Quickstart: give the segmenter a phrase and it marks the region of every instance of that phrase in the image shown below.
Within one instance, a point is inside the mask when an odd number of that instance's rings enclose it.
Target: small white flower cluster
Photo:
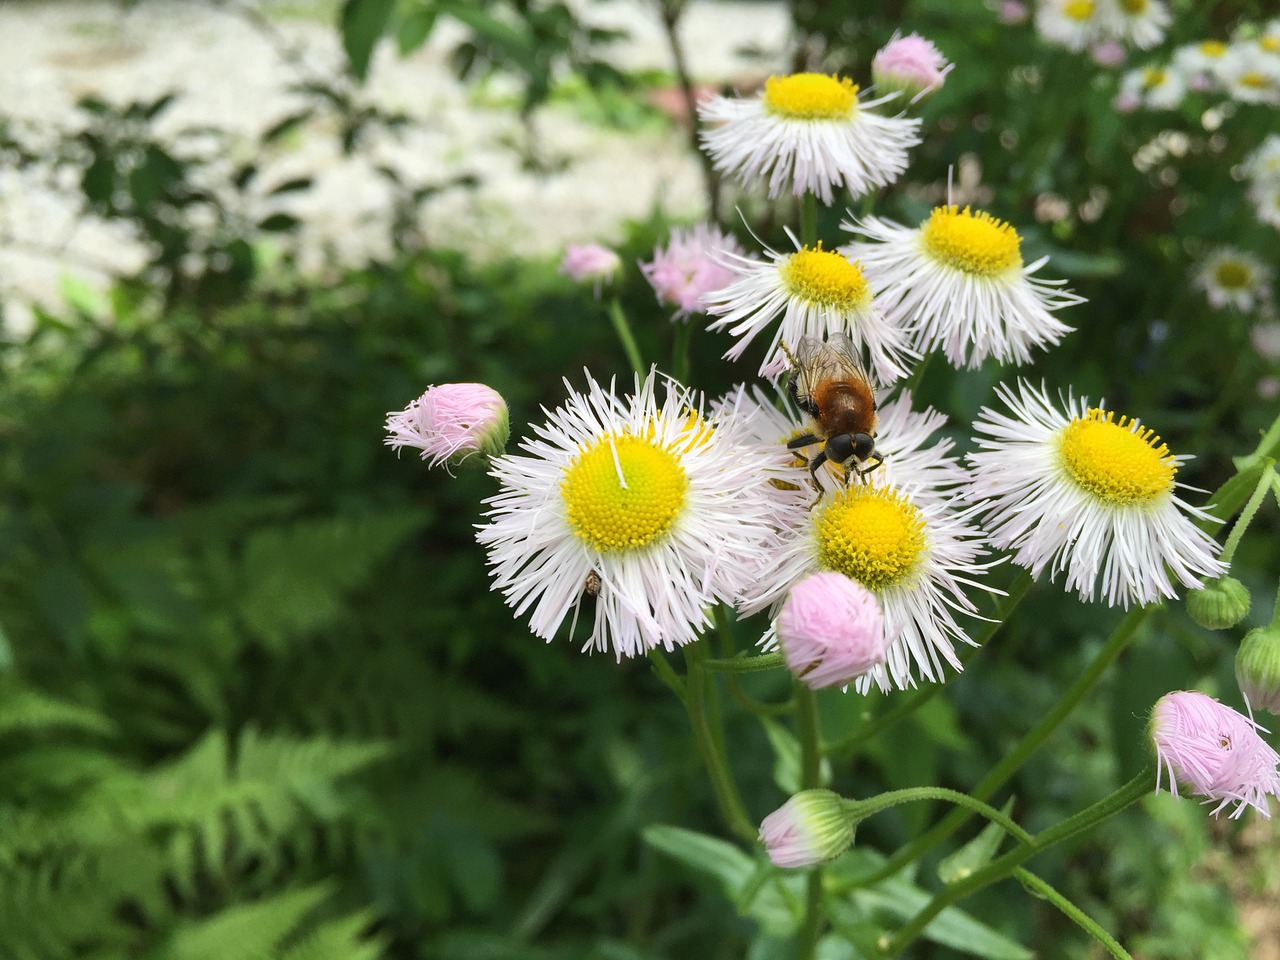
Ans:
[[[1280,105],[1280,18],[1272,20],[1260,29],[1253,25],[1242,26],[1229,42],[1211,38],[1179,47],[1168,61],[1148,64],[1128,72],[1122,78],[1114,106],[1123,113],[1140,108],[1155,110],[1176,110],[1190,93],[1221,95],[1242,104]]]
[[[1148,49],[1160,43],[1171,20],[1169,9],[1163,0],[1041,0],[1036,11],[1035,24],[1040,35],[1049,43],[1075,51],[1112,44],[1128,44],[1141,49]]]
[[[1270,134],[1263,142],[1245,161],[1245,174],[1249,183],[1247,196],[1254,205],[1256,217],[1259,221],[1280,230],[1280,134]]]

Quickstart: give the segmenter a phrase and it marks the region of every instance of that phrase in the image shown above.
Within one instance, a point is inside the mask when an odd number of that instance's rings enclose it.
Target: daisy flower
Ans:
[[[1217,77],[1233,56],[1231,48],[1224,42],[1210,39],[1178,48],[1174,53],[1172,63],[1174,70],[1186,77],[1190,88],[1198,90],[1208,90],[1217,86]]]
[[[1149,428],[1069,396],[1063,413],[1045,393],[1020,380],[1017,391],[1002,384],[996,389],[1012,416],[985,407],[974,426],[980,450],[967,456],[972,470],[967,497],[976,501],[994,546],[1014,551],[1014,561],[1037,576],[1048,567],[1051,581],[1063,572],[1067,586],[1085,600],[1103,597],[1110,606],[1145,604],[1176,596],[1174,580],[1186,587],[1202,587],[1202,578],[1221,575],[1227,568],[1215,558],[1220,546],[1191,521],[1214,519],[1175,496],[1177,470],[1190,457],[1173,455]]]
[[[1178,691],[1161,697],[1153,709],[1149,723],[1149,731],[1157,760],[1157,792],[1163,774],[1168,773],[1168,790],[1177,797],[1179,784],[1189,787],[1207,803],[1219,802],[1211,813],[1216,816],[1231,803],[1237,804],[1230,817],[1238,818],[1246,807],[1253,807],[1269,819],[1268,797],[1280,795],[1280,756],[1257,734],[1262,728],[1251,719],[1204,694],[1192,691]]]
[[[705,312],[707,295],[727,285],[736,278],[736,272],[718,257],[726,253],[742,256],[745,252],[735,237],[720,230],[718,226],[701,223],[687,229],[679,228],[672,230],[666,248],[655,248],[652,261],[641,263],[640,268],[661,304],[677,308],[672,320],[687,319],[693,312]]]
[[[528,613],[531,632],[549,641],[571,613],[575,625],[585,601],[592,624],[584,649],[613,650],[619,658],[690,643],[709,624],[712,605],[732,601],[751,573],[748,565],[773,522],[769,465],[761,454],[728,441],[714,425],[701,418],[701,399],[688,389],[668,381],[662,402],[655,397],[655,375],[652,371],[631,396],[620,398],[589,378],[586,393],[573,392],[521,446],[525,453],[494,459],[490,473],[502,484],[499,494],[487,500],[486,521],[478,527],[477,540],[486,548],[494,586],[520,617]]]
[[[1042,38],[1051,44],[1079,52],[1095,40],[1100,39],[1102,21],[1097,0],[1041,0],[1036,11],[1035,25]]]
[[[1098,14],[1101,28],[1109,38],[1132,44],[1141,49],[1148,49],[1160,44],[1171,21],[1171,15],[1163,0],[1098,0]]]
[[[766,248],[764,261],[728,254],[738,273],[735,282],[707,296],[708,312],[717,318],[710,325],[711,330],[726,330],[738,340],[724,355],[728,359],[739,359],[751,342],[781,313],[782,317],[760,368],[760,376],[775,377],[789,365],[781,345],[793,346],[808,335],[824,339],[833,334],[846,334],[859,350],[865,349],[870,357],[869,371],[882,383],[890,383],[905,376],[918,355],[909,347],[906,332],[880,314],[860,265],[836,251],[804,246],[789,232],[797,251],[783,254]]]
[[[1269,134],[1259,146],[1247,156],[1244,162],[1244,170],[1247,177],[1254,183],[1280,184],[1280,134]]]
[[[1258,258],[1230,247],[1225,247],[1214,251],[1203,260],[1195,274],[1193,284],[1204,292],[1210,305],[1217,309],[1231,308],[1243,312],[1249,312],[1269,297],[1270,269]]]
[[[1280,105],[1280,56],[1268,53],[1257,45],[1237,45],[1236,49],[1239,55],[1224,64],[1218,76],[1230,98],[1242,103]]]
[[[785,76],[770,76],[760,94],[745,98],[712,97],[698,106],[699,115],[707,127],[700,137],[717,170],[735,175],[745,184],[768,175],[768,196],[775,197],[786,191],[798,196],[811,191],[829,206],[833,201],[833,187],[843,186],[855,198],[895,181],[907,168],[907,150],[920,142],[919,119],[881,116],[872,109],[893,98],[859,99],[859,87],[849,79],[815,73],[801,73]]]
[[[1172,110],[1180,106],[1187,95],[1187,80],[1177,69],[1149,66],[1127,72],[1121,79],[1120,96],[1135,97],[1140,104],[1148,109],[1161,110]]]
[[[984,551],[966,511],[958,512],[951,506],[964,475],[945,440],[926,448],[928,437],[944,419],[932,411],[913,413],[908,396],[881,410],[883,465],[862,483],[832,485],[815,506],[806,466],[798,463],[791,478],[805,495],[779,499],[775,529],[758,553],[754,581],[744,590],[738,606],[746,614],[769,608],[776,617],[794,585],[821,571],[839,572],[869,590],[880,604],[889,643],[886,663],[877,664],[855,681],[855,688],[864,694],[873,684],[883,690],[915,686],[916,676],[940,683],[945,675],[944,662],[957,672],[962,668],[953,644],[972,642],[955,618],[955,612],[975,613],[975,608],[963,591],[963,586],[984,587],[974,580],[992,564],[979,561]],[[776,643],[776,630],[771,627],[762,642],[768,648]]]
[[[859,259],[887,321],[910,332],[913,347],[922,354],[941,347],[952,366],[975,368],[990,356],[1004,362],[1026,363],[1032,359],[1032,349],[1055,344],[1072,329],[1055,318],[1051,312],[1084,300],[1061,288],[1064,282],[1031,277],[1049,258],[1023,264],[1020,236],[1011,225],[970,207],[940,206],[915,230],[876,217],[842,222],[841,227],[874,242],[854,242],[841,249],[850,257]]]
[[[1254,210],[1256,218],[1261,222],[1280,229],[1280,182],[1269,183],[1258,182],[1250,186],[1247,193],[1248,199],[1255,205]]]

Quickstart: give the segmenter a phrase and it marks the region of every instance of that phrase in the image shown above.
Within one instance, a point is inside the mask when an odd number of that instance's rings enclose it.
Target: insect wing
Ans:
[[[873,392],[870,379],[862,365],[856,348],[848,336],[843,334],[835,334],[825,341],[816,337],[803,337],[796,348],[795,394],[798,402],[805,407],[812,407],[814,396],[819,385],[829,380],[852,381],[866,383]]]

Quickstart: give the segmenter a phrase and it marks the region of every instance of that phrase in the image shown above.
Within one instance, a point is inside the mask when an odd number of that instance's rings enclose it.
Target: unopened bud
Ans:
[[[1251,630],[1246,635],[1237,652],[1235,663],[1236,678],[1241,691],[1253,709],[1264,710],[1273,714],[1280,714],[1280,627],[1268,626]]]
[[[422,458],[429,460],[432,468],[444,463],[451,468],[479,453],[478,463],[483,464],[504,451],[509,435],[508,407],[501,395],[487,385],[472,383],[453,383],[432,386],[404,410],[387,414],[385,443],[398,449],[407,446],[420,449]]]
[[[832,790],[810,789],[795,794],[781,807],[766,817],[761,825],[759,836],[771,860],[776,866],[788,868],[810,866],[832,860],[849,848],[854,838],[855,823],[846,810],[846,801]]]
[[[1205,587],[1189,592],[1186,599],[1187,611],[1192,620],[1206,629],[1219,630],[1235,626],[1247,615],[1250,607],[1250,596],[1246,588],[1235,578],[1225,576],[1206,582]]]

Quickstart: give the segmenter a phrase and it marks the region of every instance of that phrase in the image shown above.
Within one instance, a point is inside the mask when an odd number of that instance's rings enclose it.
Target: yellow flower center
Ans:
[[[630,435],[607,435],[581,451],[566,468],[561,484],[561,495],[567,509],[568,521],[575,535],[595,549],[606,552],[642,548],[654,543],[667,534],[684,504],[688,482],[683,466],[675,455],[649,438]]]
[[[1091,0],[1072,0],[1064,5],[1063,12],[1067,17],[1078,22],[1084,22],[1090,19],[1094,13],[1095,3]]]
[[[1221,287],[1229,289],[1244,289],[1249,288],[1252,274],[1250,270],[1242,263],[1231,261],[1226,261],[1217,265],[1214,270],[1214,277],[1217,284]]]
[[[962,210],[955,206],[942,206],[934,209],[929,219],[922,226],[922,236],[926,252],[947,265],[964,272],[985,276],[993,276],[1021,267],[1020,236],[1012,226],[982,211],[974,212],[967,206]]]
[[[1144,12],[1148,6],[1148,0],[1120,0],[1121,7],[1130,15],[1138,15]]]
[[[810,120],[828,120],[847,119],[856,110],[858,87],[850,79],[815,73],[800,73],[782,77],[770,76],[765,83],[764,106],[769,113],[793,119]]]
[[[1228,49],[1226,44],[1220,41],[1212,40],[1206,40],[1199,43],[1199,49],[1202,54],[1209,57],[1217,58],[1225,55]]]
[[[1260,47],[1265,51],[1272,53],[1280,53],[1280,36],[1267,34],[1260,38],[1259,43]]]
[[[925,521],[918,508],[892,488],[857,484],[832,495],[814,521],[819,550],[819,562],[823,568],[840,572],[875,592],[903,582],[915,572],[925,557],[928,545]]]
[[[1270,79],[1263,73],[1259,71],[1248,71],[1239,76],[1239,81],[1242,86],[1249,87],[1255,89],[1266,89],[1270,84]]]
[[[1162,85],[1166,82],[1167,74],[1165,70],[1158,68],[1150,67],[1144,69],[1142,75],[1142,80],[1143,84],[1146,89],[1153,89]]]
[[[1150,429],[1143,428],[1135,432],[1129,419],[1122,416],[1117,423],[1114,414],[1093,408],[1084,417],[1073,419],[1060,434],[1060,452],[1065,470],[1077,484],[1107,504],[1125,506],[1150,502],[1172,490],[1178,466],[1168,449]]]
[[[872,299],[869,286],[858,263],[850,261],[838,252],[823,250],[820,241],[816,248],[805,247],[793,254],[780,264],[781,278],[788,294],[808,302],[842,312],[847,312],[867,306]]]

